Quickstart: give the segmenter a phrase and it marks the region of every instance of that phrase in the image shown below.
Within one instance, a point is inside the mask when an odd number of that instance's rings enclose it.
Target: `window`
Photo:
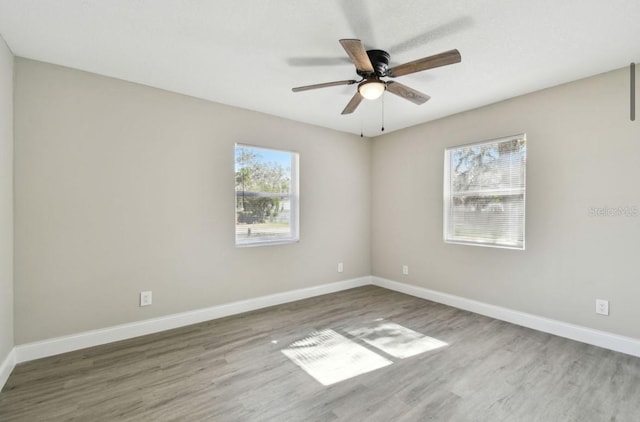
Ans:
[[[293,242],[298,241],[298,153],[237,144],[235,148],[235,168],[236,246],[252,246]]]
[[[444,240],[448,242],[519,249],[525,249],[525,198],[526,134],[462,146],[449,148],[445,151],[444,200]]]

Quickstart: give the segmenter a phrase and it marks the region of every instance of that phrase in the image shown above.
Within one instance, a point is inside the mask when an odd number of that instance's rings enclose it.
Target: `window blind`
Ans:
[[[445,149],[444,205],[444,240],[448,242],[521,249],[525,248],[525,200],[526,178],[526,135],[522,134],[515,136]]]

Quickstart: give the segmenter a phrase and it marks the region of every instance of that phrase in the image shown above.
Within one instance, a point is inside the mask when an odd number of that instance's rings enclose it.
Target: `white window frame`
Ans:
[[[443,236],[446,243],[471,245],[521,250],[525,249],[526,203],[526,133],[479,142],[451,147],[445,149],[444,160],[444,174],[443,193],[444,203]],[[469,192],[457,194],[453,192],[452,166],[452,154],[459,150],[466,148],[483,146],[491,144],[496,144],[515,140],[521,140],[525,143],[524,154],[524,166],[522,178],[522,186],[507,188],[503,187],[496,189],[487,188],[478,190],[471,192],[479,196],[493,196],[498,195],[521,194],[523,198],[522,211],[521,227],[516,227],[517,232],[522,233],[522,237],[521,241],[512,239],[507,242],[501,242],[489,237],[477,236],[458,236],[454,233],[455,223],[453,199],[456,196],[460,196],[469,195]]]
[[[298,152],[248,144],[236,143],[234,147],[234,175],[236,170],[236,161],[235,163],[236,152],[238,148],[246,148],[252,150],[283,153],[290,154],[291,158],[290,170],[291,174],[289,192],[288,196],[290,205],[289,213],[289,223],[290,235],[287,237],[279,237],[277,238],[257,236],[246,239],[239,239],[237,235],[238,214],[237,211],[237,191],[234,187],[234,212],[235,245],[237,247],[250,247],[287,244],[299,242],[299,154]]]

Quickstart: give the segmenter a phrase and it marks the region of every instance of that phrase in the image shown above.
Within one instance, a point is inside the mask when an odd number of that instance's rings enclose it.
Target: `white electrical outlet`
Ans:
[[[598,314],[605,315],[609,315],[609,304],[608,300],[596,299],[596,313]]]
[[[341,262],[340,261],[337,265],[337,270],[340,274],[341,273],[344,271],[343,263]]]
[[[409,273],[409,269],[408,265],[403,265],[402,268],[402,274],[404,275],[408,275]]]
[[[140,293],[140,307],[152,305],[152,291],[143,291],[141,292]]]

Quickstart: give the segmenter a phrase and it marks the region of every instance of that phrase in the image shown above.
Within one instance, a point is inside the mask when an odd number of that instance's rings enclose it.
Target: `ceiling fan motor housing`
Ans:
[[[381,77],[386,76],[389,63],[390,55],[386,51],[373,49],[375,50],[369,50],[366,52],[369,58],[374,69],[374,73],[370,73],[357,70],[357,73],[361,76],[365,78],[372,77],[372,76]]]

